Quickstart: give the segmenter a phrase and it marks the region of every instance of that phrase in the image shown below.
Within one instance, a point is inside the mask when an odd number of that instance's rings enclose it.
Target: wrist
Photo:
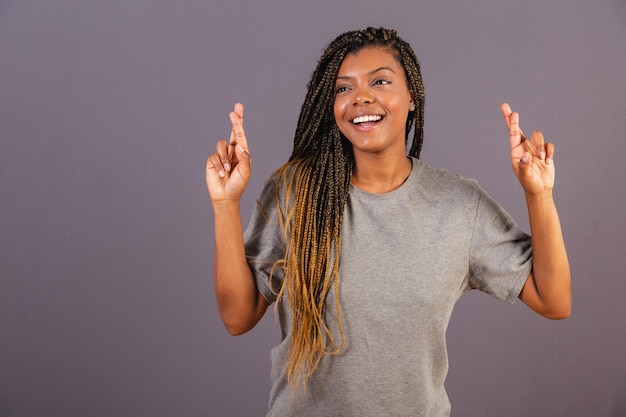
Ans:
[[[541,192],[536,193],[532,193],[526,192],[525,195],[526,200],[529,204],[553,203],[554,201],[553,196],[552,189],[548,189],[550,190],[545,190]]]
[[[221,200],[211,200],[212,205],[214,212],[222,212],[239,211],[240,207],[240,203],[239,199],[234,200],[228,199],[223,199]]]

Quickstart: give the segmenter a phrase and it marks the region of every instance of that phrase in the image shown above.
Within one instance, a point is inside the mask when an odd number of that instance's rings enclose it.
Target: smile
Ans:
[[[354,124],[359,124],[367,122],[377,122],[379,121],[384,117],[380,115],[364,115],[362,116],[358,116],[350,121]]]

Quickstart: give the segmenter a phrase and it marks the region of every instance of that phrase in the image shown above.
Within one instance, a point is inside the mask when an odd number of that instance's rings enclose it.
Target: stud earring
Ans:
[[[411,103],[410,107],[410,111],[414,111],[416,108],[415,103]]]

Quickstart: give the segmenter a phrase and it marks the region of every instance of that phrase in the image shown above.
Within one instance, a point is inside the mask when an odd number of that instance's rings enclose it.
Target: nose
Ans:
[[[374,103],[375,99],[373,95],[369,89],[361,87],[356,90],[356,94],[354,95],[354,99],[353,103],[355,106],[360,105],[364,105]]]

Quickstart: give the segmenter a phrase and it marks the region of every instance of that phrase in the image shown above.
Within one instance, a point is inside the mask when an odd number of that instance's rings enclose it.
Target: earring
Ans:
[[[414,111],[416,108],[415,103],[411,103],[410,107],[410,111]]]

